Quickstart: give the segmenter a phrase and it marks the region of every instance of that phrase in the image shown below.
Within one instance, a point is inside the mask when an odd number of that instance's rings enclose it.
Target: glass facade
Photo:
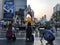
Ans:
[[[21,20],[21,24],[24,20],[24,11],[27,6],[27,0],[14,0],[14,5],[15,9],[14,7],[15,11],[14,9],[15,13],[15,16],[18,15],[18,19]]]
[[[25,7],[27,4],[27,0],[14,0],[15,10],[16,11],[18,11],[20,9],[25,9]]]

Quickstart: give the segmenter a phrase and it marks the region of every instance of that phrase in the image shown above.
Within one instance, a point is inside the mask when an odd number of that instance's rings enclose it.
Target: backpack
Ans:
[[[44,39],[48,41],[51,41],[55,40],[55,37],[52,31],[50,30],[45,30],[44,33]]]

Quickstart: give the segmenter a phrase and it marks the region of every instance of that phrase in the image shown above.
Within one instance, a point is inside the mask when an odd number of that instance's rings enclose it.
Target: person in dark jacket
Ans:
[[[11,39],[12,37],[12,24],[9,24],[8,29],[6,33],[6,37],[7,39]]]
[[[32,35],[32,31],[31,24],[29,21],[27,25],[26,36],[26,41],[27,39],[30,40],[30,36]]]
[[[47,44],[53,45],[53,41],[55,40],[55,37],[52,30],[51,31],[51,26],[48,26],[48,24],[45,28],[45,30],[43,30],[43,36],[44,38],[47,42]]]

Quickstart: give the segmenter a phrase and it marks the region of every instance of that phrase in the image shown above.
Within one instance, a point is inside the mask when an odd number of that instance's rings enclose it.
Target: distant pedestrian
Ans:
[[[12,32],[14,35],[16,31],[13,25],[12,27]]]
[[[37,27],[35,30],[35,37],[38,37],[38,32],[39,32]]]

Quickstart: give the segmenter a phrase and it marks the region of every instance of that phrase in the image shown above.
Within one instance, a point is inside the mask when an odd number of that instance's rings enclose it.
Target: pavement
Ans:
[[[34,43],[30,42],[27,42],[25,41],[26,37],[26,33],[21,31],[18,33],[16,33],[16,36],[17,40],[15,41],[11,41],[13,40],[9,41],[7,40],[5,36],[6,35],[6,31],[2,31],[0,35],[0,45],[44,45],[48,42],[47,41],[43,39],[42,42],[44,43],[41,43],[39,36],[40,35],[36,35],[36,37],[34,32],[33,36],[34,34]],[[56,38],[54,42],[54,45],[60,45],[60,36],[56,36]]]
[[[43,43],[40,42],[40,39],[36,39],[35,38],[34,43],[30,42],[26,42],[24,38],[19,39],[21,38],[18,39],[18,37],[16,41],[11,41],[13,40],[9,41],[5,39],[0,40],[0,45],[45,45],[47,43],[43,38],[42,42],[43,40]],[[56,39],[54,42],[54,45],[60,45],[60,39]]]

